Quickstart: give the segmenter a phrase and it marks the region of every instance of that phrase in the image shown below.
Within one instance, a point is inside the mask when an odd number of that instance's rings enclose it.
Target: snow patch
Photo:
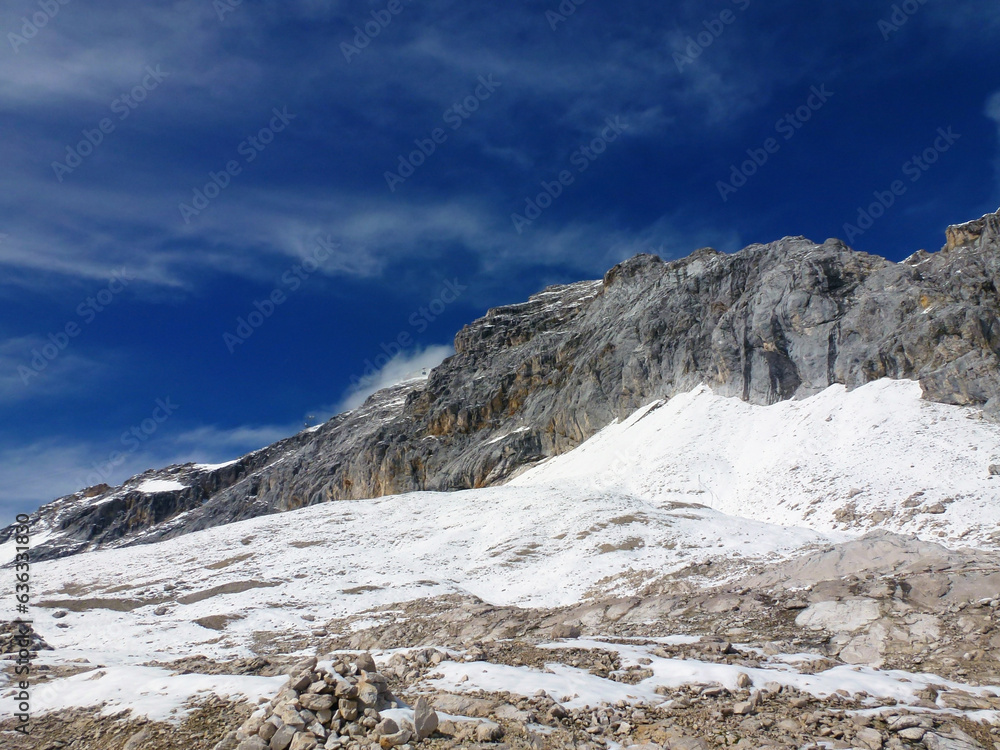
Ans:
[[[147,493],[154,493],[176,491],[187,489],[187,485],[181,483],[173,480],[151,479],[143,482],[135,488],[140,492]]]
[[[241,459],[236,459],[225,462],[216,464],[196,464],[192,467],[197,470],[212,472],[235,464]]]
[[[828,697],[842,689],[853,695],[866,693],[876,699],[894,699],[902,703],[915,704],[921,699],[916,694],[931,684],[978,694],[1000,690],[998,686],[976,687],[947,680],[936,675],[844,665],[814,674],[799,673],[791,664],[795,659],[781,660],[777,658],[770,666],[756,668],[690,659],[675,659],[656,656],[653,647],[610,644],[602,640],[581,639],[566,643],[541,644],[540,648],[558,649],[565,648],[603,649],[618,652],[624,666],[644,664],[654,675],[632,685],[597,676],[587,671],[555,662],[547,664],[544,671],[532,667],[499,665],[487,662],[444,662],[435,669],[442,677],[429,680],[429,684],[440,690],[459,693],[480,690],[495,692],[506,691],[528,697],[540,689],[569,708],[592,707],[621,700],[631,703],[660,704],[666,699],[655,692],[657,687],[678,688],[688,685],[721,685],[732,691],[737,691],[737,678],[742,673],[750,677],[755,687],[762,688],[770,682],[791,686],[817,697]]]
[[[189,700],[213,693],[221,697],[245,698],[251,702],[274,695],[288,679],[284,676],[272,677],[185,674],[178,676],[162,668],[131,666],[102,668],[55,680],[32,689],[32,713],[42,714],[78,707],[96,706],[105,703],[101,713],[108,717],[127,709],[152,720],[179,723],[190,713],[185,705]],[[5,701],[0,708],[0,720],[13,715],[13,701]]]

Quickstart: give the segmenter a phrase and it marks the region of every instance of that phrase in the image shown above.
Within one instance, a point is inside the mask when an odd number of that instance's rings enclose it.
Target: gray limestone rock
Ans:
[[[280,728],[273,736],[270,741],[269,746],[270,750],[286,750],[291,744],[298,731],[292,726],[285,725]]]
[[[919,379],[926,399],[952,404],[984,406],[1000,402],[1000,213],[947,229],[947,245],[938,253],[919,252],[899,263],[851,250],[836,239],[817,244],[799,236],[726,254],[705,248],[677,261],[641,254],[611,269],[601,280],[551,287],[522,303],[492,309],[455,335],[455,353],[423,379],[381,390],[357,409],[221,467],[186,465],[144,473],[115,489],[100,484],[45,505],[33,515],[35,533],[51,533],[33,552],[36,561],[101,547],[150,542],[243,519],[336,500],[373,497],[416,490],[455,490],[499,484],[543,459],[571,450],[603,427],[653,399],[668,398],[706,382],[719,393],[762,404],[812,395],[834,383],[853,388],[879,378]],[[178,481],[183,490],[143,492],[142,483],[152,478]],[[0,532],[0,544],[14,533],[11,526]]]
[[[432,735],[437,728],[439,723],[437,714],[430,705],[428,701],[425,697],[421,696],[416,701],[414,708],[414,715],[413,719],[414,731],[418,741],[422,741]]]

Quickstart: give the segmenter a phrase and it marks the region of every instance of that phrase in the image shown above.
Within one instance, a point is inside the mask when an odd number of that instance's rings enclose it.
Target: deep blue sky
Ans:
[[[1000,6],[993,0],[915,2],[904,25],[889,27],[894,3],[884,0],[583,3],[561,20],[557,0],[513,3],[335,0],[133,2],[9,0],[0,18],[0,165],[0,520],[95,480],[95,468],[118,450],[124,459],[105,473],[111,482],[172,461],[233,459],[349,404],[367,364],[402,334],[406,348],[380,382],[441,358],[457,329],[494,305],[519,301],[548,284],[598,277],[613,264],[641,250],[676,258],[708,244],[727,251],[789,235],[844,237],[861,208],[899,179],[905,191],[852,246],[897,260],[920,248],[940,248],[945,225],[980,216],[1000,206]],[[510,216],[563,172],[573,180],[538,218],[518,232]],[[277,288],[285,299],[245,342],[227,345],[224,336]],[[719,185],[750,150],[768,159],[743,187],[721,199]],[[231,162],[236,175],[196,216],[179,209]],[[440,144],[402,183],[385,176],[436,130]],[[391,19],[363,49],[346,48],[374,13]],[[170,399],[177,409],[147,436],[158,399]],[[801,128],[778,122],[811,103]],[[910,161],[938,143],[925,172]],[[317,252],[326,259],[309,274],[301,259]],[[31,365],[52,335],[45,370]],[[702,31],[712,42],[700,52],[688,42]],[[99,145],[77,148],[86,130]],[[599,155],[579,151],[596,138]],[[143,439],[122,439],[134,425]],[[132,280],[110,282],[116,270]]]

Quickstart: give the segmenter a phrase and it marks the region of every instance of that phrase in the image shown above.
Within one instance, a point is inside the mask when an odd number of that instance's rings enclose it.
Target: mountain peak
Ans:
[[[646,253],[639,253],[616,265],[606,272],[603,278],[603,284],[605,288],[609,287],[619,279],[629,279],[643,274],[653,267],[661,265],[665,262],[658,255]]]
[[[959,247],[969,247],[980,249],[989,241],[996,245],[1000,239],[1000,209],[995,213],[987,214],[980,218],[962,224],[949,226],[946,230],[946,244],[943,249],[948,250],[953,250]]]

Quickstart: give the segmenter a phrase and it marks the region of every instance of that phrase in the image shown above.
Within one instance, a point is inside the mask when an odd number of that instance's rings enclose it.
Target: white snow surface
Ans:
[[[173,480],[151,479],[143,482],[135,488],[142,493],[154,493],[175,491],[184,490],[187,486],[179,482]]]
[[[826,697],[842,689],[853,695],[863,692],[875,698],[892,698],[902,703],[912,704],[918,701],[917,693],[930,685],[942,685],[976,694],[995,693],[1000,686],[972,686],[950,681],[936,675],[842,665],[815,674],[799,673],[782,654],[773,657],[763,666],[754,668],[689,659],[675,659],[656,656],[655,647],[620,645],[600,640],[581,639],[543,645],[539,648],[570,648],[599,649],[618,652],[623,668],[641,663],[654,674],[636,684],[618,682],[557,662],[547,664],[544,671],[526,666],[499,665],[486,662],[444,662],[436,668],[439,678],[428,680],[429,684],[441,690],[458,693],[482,690],[493,692],[507,691],[526,697],[542,689],[555,700],[571,708],[619,702],[659,704],[665,700],[654,691],[659,686],[674,688],[692,684],[719,684],[735,692],[739,673],[745,673],[758,689],[770,682],[793,686],[816,697]],[[820,659],[822,654],[812,654],[813,659]],[[994,717],[999,712],[986,712]]]
[[[237,463],[240,459],[234,459],[232,460],[215,464],[195,464],[192,468],[203,471],[215,471]],[[315,430],[323,425],[318,425],[315,427],[309,430]]]
[[[251,655],[247,647],[255,631],[308,632],[315,626],[301,617],[311,613],[319,621],[361,613],[372,607],[454,592],[471,593],[493,603],[554,607],[578,602],[603,578],[602,592],[632,593],[635,585],[618,578],[630,570],[657,576],[711,557],[781,559],[806,545],[829,541],[828,537],[806,529],[777,527],[731,517],[704,507],[670,504],[659,508],[634,497],[612,493],[598,495],[548,488],[498,487],[451,493],[418,493],[367,500],[329,503],[204,530],[154,544],[99,551],[36,564],[33,568],[35,626],[64,658],[80,657],[107,664],[135,664],[154,658],[166,660],[197,652],[219,659]],[[193,622],[211,615],[234,615],[222,634]],[[60,608],[71,612],[60,620],[51,618]],[[153,614],[160,605],[168,607],[165,614]]]
[[[119,666],[91,670],[36,687],[31,692],[31,711],[37,715],[71,708],[103,705],[103,715],[113,715],[127,708],[154,721],[178,721],[191,712],[185,704],[191,699],[213,693],[221,697],[244,698],[255,703],[260,697],[272,697],[288,679],[284,676],[274,677],[186,674],[173,674],[168,670],[154,667],[132,666]],[[0,718],[5,718],[11,714],[0,711]]]
[[[859,515],[881,510],[884,526],[942,541],[985,542],[1000,520],[999,481],[988,477],[988,464],[1000,462],[1000,426],[979,419],[976,410],[924,402],[917,383],[880,381],[849,392],[835,386],[809,399],[763,407],[717,396],[705,388],[645,407],[624,422],[611,425],[577,449],[526,472],[506,486],[449,493],[422,492],[367,500],[334,502],[204,530],[154,544],[105,550],[32,565],[32,614],[36,629],[56,651],[41,654],[41,663],[85,659],[103,671],[97,680],[78,677],[56,681],[52,708],[91,704],[91,694],[150,715],[167,715],[200,689],[256,695],[262,684],[216,677],[181,680],[162,672],[124,672],[198,653],[221,660],[250,655],[255,633],[308,634],[320,623],[401,602],[451,593],[471,593],[495,605],[558,606],[579,602],[591,593],[629,595],[649,576],[659,576],[703,560],[779,560],[810,546],[846,539],[866,529],[840,527],[833,513],[851,502]],[[874,691],[875,677],[847,667],[842,673],[822,673],[839,687],[857,682],[873,695],[913,691],[894,677]],[[656,679],[727,680],[735,675],[710,673],[716,665],[659,664]],[[531,680],[562,680],[564,693],[585,695],[591,676],[559,667],[556,675],[530,675]],[[508,667],[486,666],[468,685],[515,680]],[[128,696],[114,686],[139,673],[144,687]],[[220,632],[195,621],[213,615],[230,617]],[[808,675],[795,678],[803,689],[828,689]],[[161,491],[174,483],[157,480],[140,486],[145,491]],[[631,694],[641,687],[612,682],[606,689]],[[902,508],[903,501],[920,490],[916,507]],[[364,614],[368,626],[392,613]],[[768,671],[798,674],[783,663]],[[0,605],[13,612],[15,601],[0,597]],[[13,551],[1,546],[2,559],[13,559]],[[923,512],[940,502],[944,513]]]
[[[837,384],[810,398],[763,407],[716,395],[704,386],[666,401],[645,406],[623,422],[612,424],[572,452],[551,459],[516,478],[510,485],[521,487],[555,486],[590,493],[621,492],[659,506],[669,501],[697,502],[727,514],[787,526],[798,525],[824,531],[883,528],[932,540],[961,539],[965,544],[995,546],[1000,522],[1000,477],[989,476],[989,465],[1000,463],[1000,425],[982,419],[979,410],[924,401],[917,382],[885,379],[849,391]],[[852,512],[856,518],[848,527],[836,517],[838,511]],[[902,507],[909,498],[913,508]]]

